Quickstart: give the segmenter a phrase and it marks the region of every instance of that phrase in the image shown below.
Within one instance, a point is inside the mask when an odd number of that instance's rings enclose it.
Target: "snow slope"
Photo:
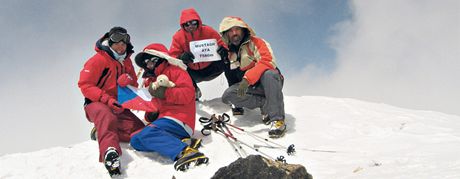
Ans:
[[[280,155],[286,156],[287,163],[302,164],[315,179],[350,178],[460,178],[460,117],[436,112],[409,110],[382,104],[371,103],[350,99],[306,96],[300,97],[285,96],[286,119],[289,132],[282,138],[274,141],[285,146],[296,144],[297,153],[293,156],[287,156],[283,150],[262,148],[260,150],[275,158]],[[66,147],[57,147],[28,153],[8,154],[0,157],[0,178],[110,178],[102,164],[98,163],[97,142],[89,140],[85,142]],[[123,150],[122,163],[124,175],[119,178],[195,178],[209,178],[220,168],[236,160],[238,156],[223,136],[214,133],[204,138],[199,131],[202,127],[198,125],[195,132],[195,137],[203,137],[204,146],[200,150],[210,158],[209,165],[196,167],[186,172],[176,172],[173,167],[173,162],[155,153],[136,152],[127,144],[122,144]],[[245,116],[237,117],[231,117],[232,123],[266,138],[268,127],[259,122],[260,114],[258,110],[247,110]],[[225,112],[229,113],[229,109],[217,99],[198,103],[197,119],[202,116],[208,117],[212,114]],[[239,139],[250,144],[263,144],[246,134],[233,132]],[[248,155],[258,153],[243,146]],[[311,150],[325,150],[330,152],[313,151]]]

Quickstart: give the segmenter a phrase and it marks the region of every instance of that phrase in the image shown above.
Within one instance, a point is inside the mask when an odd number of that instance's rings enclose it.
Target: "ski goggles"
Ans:
[[[155,56],[151,57],[153,58],[147,59],[144,60],[145,64],[149,64],[147,63],[151,62],[156,65],[161,59],[160,57]]]
[[[126,33],[116,32],[111,35],[110,36],[110,40],[114,42],[115,43],[119,43],[117,42],[123,41],[124,43],[129,44],[130,42],[130,38],[129,34]]]
[[[153,58],[149,58],[144,60],[146,67],[152,69],[157,67],[161,64],[162,60],[162,58],[155,56],[151,57]],[[149,62],[153,62],[151,63],[149,65]]]
[[[198,25],[198,21],[196,20],[191,20],[193,21],[189,21],[183,24],[184,27],[188,27],[194,25],[192,26],[197,26]]]

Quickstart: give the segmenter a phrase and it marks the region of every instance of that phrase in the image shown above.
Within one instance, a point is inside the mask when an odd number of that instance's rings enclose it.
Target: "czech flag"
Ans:
[[[123,87],[118,86],[118,102],[125,108],[134,110],[138,110],[148,112],[154,112],[158,111],[156,106],[151,102],[152,97],[146,88],[137,88],[130,85]]]

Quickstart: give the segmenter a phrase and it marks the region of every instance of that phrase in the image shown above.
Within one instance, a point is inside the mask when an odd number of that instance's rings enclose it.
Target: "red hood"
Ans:
[[[183,23],[193,20],[198,20],[199,24],[199,28],[200,27],[202,23],[201,19],[199,15],[194,8],[188,8],[190,9],[185,9],[181,12],[180,21],[181,28]]]
[[[159,52],[164,52],[164,53],[169,55],[168,52],[167,48],[162,44],[158,43],[154,43],[150,44],[144,48],[144,52],[146,50],[152,49],[151,50],[161,51]]]

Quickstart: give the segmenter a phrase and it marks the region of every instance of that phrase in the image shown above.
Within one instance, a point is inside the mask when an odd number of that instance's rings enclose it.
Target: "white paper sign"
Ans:
[[[217,61],[221,59],[217,52],[218,45],[216,39],[204,39],[206,40],[192,41],[189,43],[191,52],[195,56],[194,63],[198,62],[202,62]]]

